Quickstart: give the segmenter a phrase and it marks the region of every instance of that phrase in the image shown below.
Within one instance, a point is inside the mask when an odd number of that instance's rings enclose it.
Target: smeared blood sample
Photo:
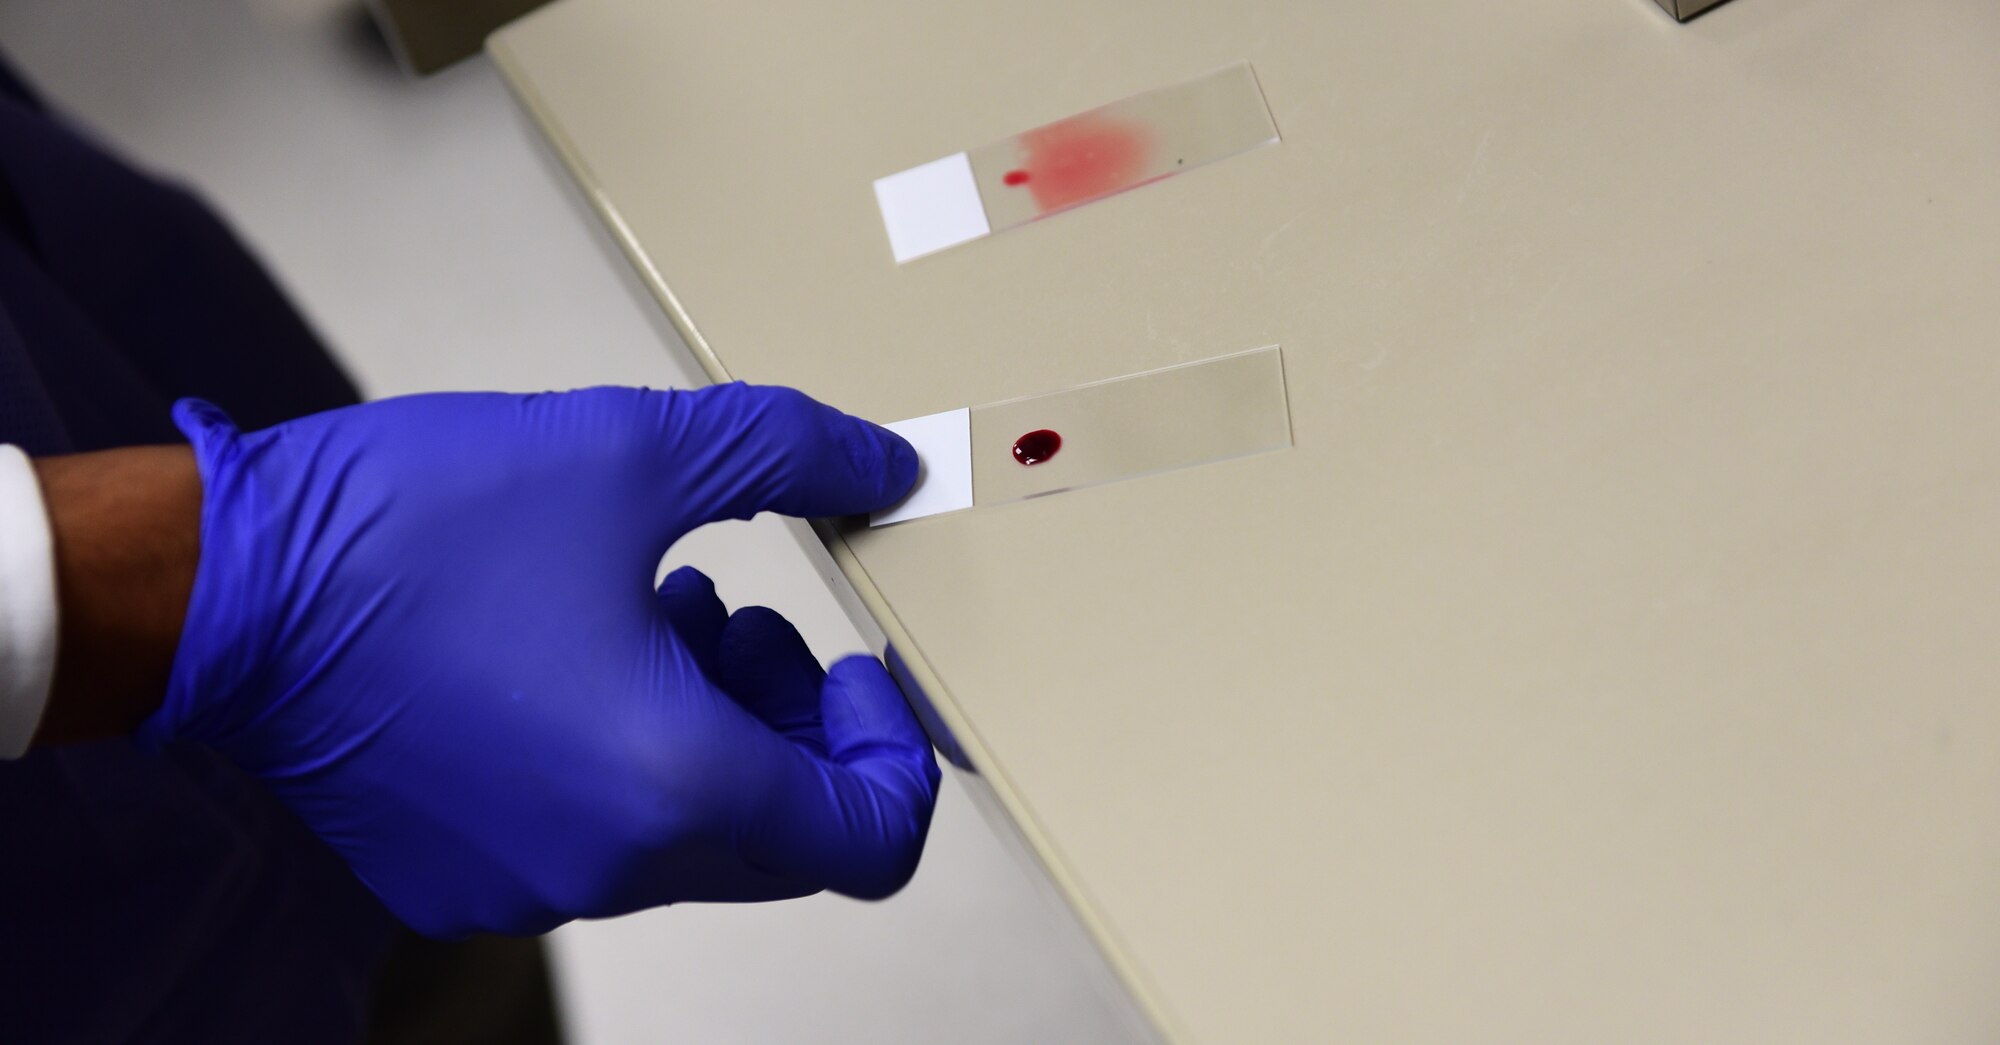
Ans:
[[[1008,186],[1018,186],[1028,183],[1031,178],[1030,173],[1023,169],[1014,169],[1005,173],[1002,179],[1003,183]]]
[[[1023,465],[1030,466],[1044,462],[1053,457],[1062,447],[1062,437],[1053,430],[1042,429],[1027,433],[1017,439],[1012,448],[1013,457]]]
[[[1045,126],[1021,135],[1017,141],[1027,161],[1002,179],[1009,185],[1027,183],[1039,209],[1046,213],[1128,188],[1140,183],[1151,149],[1151,134],[1145,126],[1091,112]],[[1019,182],[1014,181],[1015,172],[1022,176]]]

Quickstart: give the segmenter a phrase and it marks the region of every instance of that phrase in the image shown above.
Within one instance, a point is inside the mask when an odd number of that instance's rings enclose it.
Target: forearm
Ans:
[[[192,452],[187,447],[140,447],[38,459],[35,463],[52,529],[60,619],[53,688],[33,743],[37,746],[75,742],[129,733],[161,703],[182,629],[199,555],[202,488]]]

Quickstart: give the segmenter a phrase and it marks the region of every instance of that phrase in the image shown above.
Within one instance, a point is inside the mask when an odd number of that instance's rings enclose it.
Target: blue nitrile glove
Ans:
[[[919,726],[879,661],[850,657],[823,674],[795,632],[768,610],[725,617],[704,577],[682,570],[656,594],[653,570],[670,543],[703,523],[770,510],[803,517],[861,513],[892,503],[914,483],[916,455],[901,438],[787,389],[729,385],[690,393],[608,388],[545,395],[431,394],[342,409],[244,435],[209,404],[182,401],[175,417],[194,444],[205,488],[200,565],[166,700],[141,737],[205,742],[269,784],[409,926],[429,935],[542,932],[576,916],[606,916],[675,901],[750,901],[802,896],[824,888],[864,898],[891,894],[913,874],[932,810],[939,773]]]

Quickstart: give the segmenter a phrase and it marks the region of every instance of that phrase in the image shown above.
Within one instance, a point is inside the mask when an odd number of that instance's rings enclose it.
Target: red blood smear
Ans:
[[[1055,431],[1043,429],[1030,432],[1020,437],[1015,443],[1012,449],[1013,455],[1021,464],[1028,466],[1039,464],[1051,458],[1060,450],[1062,443],[1061,436]]]
[[[1146,168],[1151,147],[1149,130],[1142,125],[1117,121],[1098,114],[1085,114],[1027,132],[1018,139],[1027,160],[1020,173],[1033,176],[1029,187],[1040,210],[1045,213],[1135,186]]]
[[[1019,186],[1030,181],[1031,175],[1027,170],[1015,169],[1007,172],[1003,177],[1003,183],[1008,186]]]

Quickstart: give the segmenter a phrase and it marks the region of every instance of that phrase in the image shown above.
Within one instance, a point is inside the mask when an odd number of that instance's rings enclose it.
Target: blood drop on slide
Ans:
[[[1043,429],[1030,432],[1017,439],[1012,448],[1013,457],[1023,465],[1030,466],[1044,462],[1053,457],[1062,447],[1062,438],[1058,433],[1052,430]]]

